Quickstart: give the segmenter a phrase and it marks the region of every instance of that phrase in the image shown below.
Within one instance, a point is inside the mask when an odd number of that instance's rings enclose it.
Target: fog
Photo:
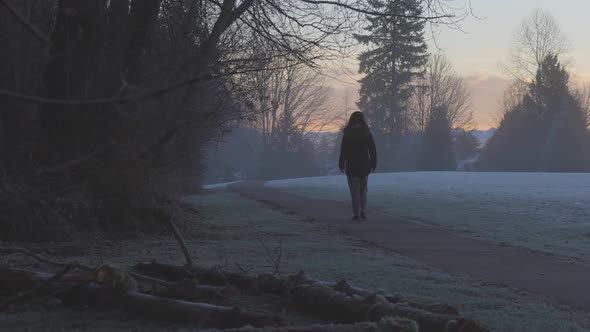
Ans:
[[[470,0],[206,0],[0,0],[0,331],[194,331],[405,331],[409,332],[588,331],[590,324],[589,244],[590,92],[576,63],[570,22],[562,27],[563,11],[529,7],[508,42],[506,35],[490,38],[486,46],[497,51],[493,40],[505,39],[510,46],[492,79],[477,83],[465,70],[468,45],[439,48],[437,36],[451,36],[480,18]],[[483,56],[472,60],[488,68],[491,57]]]

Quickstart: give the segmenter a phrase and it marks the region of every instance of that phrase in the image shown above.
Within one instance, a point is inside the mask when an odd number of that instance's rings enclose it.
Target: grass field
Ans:
[[[272,272],[275,268],[273,260],[281,247],[280,273],[287,274],[303,269],[314,278],[332,282],[346,277],[356,286],[402,294],[417,302],[428,303],[447,303],[458,307],[466,316],[479,320],[494,331],[590,331],[590,317],[586,314],[557,304],[535,295],[466,278],[447,274],[391,252],[380,249],[301,218],[261,203],[246,199],[221,188],[207,191],[203,194],[186,198],[201,212],[200,222],[192,229],[185,229],[185,234],[197,264],[204,266],[223,266],[227,269],[249,271],[253,273]],[[189,327],[172,324],[165,325],[146,322],[118,313],[98,313],[84,308],[64,309],[60,306],[50,307],[42,306],[0,314],[0,331],[12,331],[99,330],[104,331],[153,330],[190,331]],[[148,261],[155,258],[159,261],[182,264],[183,260],[175,242],[169,235],[126,241],[107,241],[75,246],[57,255],[56,259],[75,260],[94,265],[106,262],[128,267],[138,261]],[[2,264],[34,267],[36,263],[14,256],[2,257]],[[288,317],[292,324],[302,324],[313,322],[310,318],[293,314]]]
[[[392,173],[372,174],[369,179],[369,207],[393,216],[434,223],[449,229],[476,237],[553,254],[571,257],[576,260],[590,263],[590,174],[505,173],[432,172],[428,173]],[[345,176],[340,176],[272,181],[266,185],[309,197],[346,201],[350,200]]]

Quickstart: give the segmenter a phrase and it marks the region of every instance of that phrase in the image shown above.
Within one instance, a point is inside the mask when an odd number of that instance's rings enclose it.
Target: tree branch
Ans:
[[[35,26],[23,15],[19,12],[17,8],[8,0],[0,0],[0,4],[4,4],[16,19],[40,41],[48,46],[52,45],[50,38],[44,34]]]
[[[0,247],[0,253],[20,253],[31,257],[40,262],[50,265],[58,267],[64,267],[75,268],[87,271],[94,271],[94,269],[75,262],[70,263],[66,263],[54,261],[50,259],[44,258],[26,249],[18,247]]]
[[[454,15],[447,14],[443,15],[425,16],[408,15],[393,13],[381,12],[368,10],[356,7],[341,1],[319,0],[299,0],[305,3],[311,4],[322,5],[329,5],[341,7],[356,12],[368,15],[374,16],[395,17],[412,18],[428,20],[432,20],[448,18],[453,18]]]
[[[258,68],[249,68],[249,69],[237,71],[231,71],[217,75],[205,74],[196,75],[170,84],[165,86],[128,96],[115,98],[89,99],[57,99],[26,95],[11,91],[0,89],[0,97],[5,97],[24,102],[39,104],[50,105],[75,106],[95,106],[117,104],[126,104],[158,96],[179,88],[190,85],[196,82],[223,78],[235,75],[244,74],[258,71]]]

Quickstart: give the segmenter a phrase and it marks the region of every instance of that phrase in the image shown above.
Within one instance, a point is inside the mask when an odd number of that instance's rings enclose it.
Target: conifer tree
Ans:
[[[422,155],[418,164],[419,169],[427,171],[451,171],[456,169],[456,162],[454,157],[453,144],[453,138],[451,126],[448,117],[448,109],[443,106],[438,106],[433,108],[426,129],[423,140]]]
[[[485,169],[500,171],[557,171],[562,172],[583,171],[589,169],[590,161],[586,154],[588,141],[588,134],[584,115],[580,102],[571,92],[569,88],[569,75],[560,63],[557,56],[548,54],[539,67],[534,79],[529,85],[528,92],[523,96],[521,101],[505,114],[496,133],[489,141],[482,157],[482,163]]]
[[[457,161],[463,160],[467,158],[473,157],[479,153],[480,149],[480,143],[473,133],[469,131],[461,130],[456,132],[454,139],[454,154]]]
[[[358,103],[359,108],[365,113],[368,121],[372,128],[385,163],[392,155],[394,143],[406,132],[408,121],[407,104],[411,91],[410,82],[422,75],[424,66],[428,60],[427,47],[424,40],[424,33],[425,21],[419,18],[422,14],[421,1],[415,0],[371,0],[370,3],[375,11],[393,12],[401,16],[376,16],[367,18],[369,24],[365,29],[369,34],[354,36],[358,41],[370,47],[359,56],[360,65],[359,72],[367,75],[360,80],[360,99]]]

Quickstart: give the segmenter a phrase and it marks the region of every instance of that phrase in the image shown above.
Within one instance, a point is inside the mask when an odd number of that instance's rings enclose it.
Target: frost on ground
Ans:
[[[230,185],[233,184],[240,182],[241,181],[234,181],[230,182],[219,183],[204,185],[202,188],[206,190],[216,189],[220,189],[225,188]]]
[[[369,205],[378,210],[396,217],[432,223],[473,236],[553,254],[568,256],[584,262],[590,263],[590,174],[524,173],[442,172],[418,172],[414,173],[386,173],[374,174],[369,177]],[[271,181],[266,185],[305,196],[325,199],[350,200],[345,176],[331,176]]]
[[[286,275],[302,269],[314,278],[333,282],[347,277],[353,285],[369,289],[380,289],[386,292],[403,294],[413,301],[424,303],[446,303],[457,307],[466,316],[482,322],[493,331],[589,331],[590,319],[586,313],[577,311],[532,294],[445,273],[388,251],[377,248],[296,215],[290,214],[272,206],[243,198],[224,189],[206,191],[204,195],[191,196],[186,199],[199,210],[201,217],[182,229],[196,264],[252,273],[271,272],[275,269],[276,248],[281,248],[280,273]],[[171,322],[154,322],[118,312],[99,311],[89,308],[65,308],[60,305],[44,305],[0,313],[0,331],[131,331],[193,331],[192,327]],[[183,259],[172,234],[121,241],[96,239],[93,243],[70,244],[57,251],[49,251],[53,259],[67,261],[71,260],[94,266],[107,262],[116,266],[129,267],[139,261],[148,262],[153,259],[173,264],[183,264]],[[318,323],[316,318],[303,315],[285,306],[285,301],[268,302],[268,299],[234,297],[220,304],[232,306],[244,306],[286,315],[289,323],[299,325]],[[33,260],[10,254],[1,258],[0,265],[39,269],[45,269]]]
[[[482,322],[493,331],[586,331],[590,329],[590,317],[585,313],[573,310],[532,294],[504,287],[490,285],[480,281],[448,274],[388,251],[373,247],[352,237],[336,233],[331,229],[268,205],[246,199],[225,190],[215,190],[189,199],[203,214],[207,222],[223,229],[218,238],[203,244],[196,248],[198,263],[210,266],[221,263],[229,268],[235,267],[256,273],[273,271],[274,263],[262,243],[276,255],[276,248],[281,248],[282,256],[280,263],[281,273],[285,275],[301,270],[306,271],[311,277],[331,282],[346,278],[354,285],[368,289],[381,289],[388,293],[402,294],[419,303],[446,303],[458,307],[465,316]]]

